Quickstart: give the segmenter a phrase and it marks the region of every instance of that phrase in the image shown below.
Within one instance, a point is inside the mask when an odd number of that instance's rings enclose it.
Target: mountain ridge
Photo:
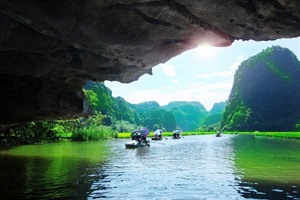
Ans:
[[[296,56],[288,49],[278,46],[272,46],[242,62],[235,74],[232,88],[222,120],[222,125],[235,130],[253,131],[257,130],[262,131],[284,131],[293,130],[300,119],[300,102],[296,100],[300,99],[300,81],[298,77],[300,76],[300,63]]]

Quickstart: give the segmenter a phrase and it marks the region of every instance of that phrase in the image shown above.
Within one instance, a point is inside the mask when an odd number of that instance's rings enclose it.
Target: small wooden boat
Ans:
[[[155,140],[162,140],[164,138],[160,137],[153,137],[150,139]]]
[[[176,139],[181,139],[181,134],[182,130],[178,129],[177,129],[173,131],[173,137],[171,138]]]
[[[153,138],[152,136],[152,140],[162,140],[163,139],[162,135],[163,131],[161,129],[157,129],[154,133]]]
[[[136,148],[148,146],[148,147],[150,146],[149,142],[145,143],[147,142],[141,142],[136,140],[132,140],[127,143],[125,145],[126,148]]]
[[[221,137],[221,132],[219,130],[216,134],[216,137]]]

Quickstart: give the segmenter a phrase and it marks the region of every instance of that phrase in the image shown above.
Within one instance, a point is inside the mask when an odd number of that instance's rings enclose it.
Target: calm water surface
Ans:
[[[146,147],[137,149],[125,149],[125,143],[129,140],[116,140],[105,142],[64,143],[54,144],[24,146],[0,151],[0,199],[134,199],[280,199],[300,199],[300,140],[293,140],[266,138],[242,135],[225,135],[219,138],[209,135],[204,136],[189,136],[179,140],[168,139],[157,142],[153,141],[150,148]]]

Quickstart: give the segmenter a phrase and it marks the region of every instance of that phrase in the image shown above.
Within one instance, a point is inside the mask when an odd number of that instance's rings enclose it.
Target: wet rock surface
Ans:
[[[107,1],[90,0],[80,1],[62,0],[58,1],[48,0],[43,1],[33,0],[24,1],[18,0],[1,0],[0,5],[0,86],[1,90],[0,103],[0,125],[2,129],[21,122],[40,120],[73,118],[84,114],[82,86],[88,79],[99,81],[112,80],[128,83],[138,79],[142,74],[152,74],[151,68],[187,50],[194,48],[203,43],[218,46],[229,46],[236,39],[248,40],[250,39],[259,41],[300,36],[300,2],[296,0],[258,1],[244,0],[226,1],[216,0],[192,1],[188,0],[172,1],[145,1],[129,0]]]

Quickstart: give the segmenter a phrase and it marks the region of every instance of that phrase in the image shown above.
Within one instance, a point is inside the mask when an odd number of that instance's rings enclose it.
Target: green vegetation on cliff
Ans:
[[[234,82],[222,120],[222,125],[227,127],[227,129],[245,131],[287,131],[294,130],[296,126],[300,121],[300,63],[292,52],[288,49],[278,46],[274,46],[264,50],[258,54],[241,63],[235,74]]]
[[[179,128],[186,132],[191,131],[197,131],[200,133],[209,132],[214,133],[215,130],[220,129],[239,131],[300,131],[300,63],[295,55],[288,49],[277,46],[273,46],[264,50],[260,53],[242,62],[235,74],[234,79],[234,83],[228,101],[214,104],[213,108],[208,112],[200,102],[193,102],[179,101],[171,102],[165,106],[161,106],[155,101],[144,102],[139,104],[131,104],[127,102],[121,97],[113,97],[111,90],[103,84],[105,83],[89,81],[84,85],[83,91],[85,95],[84,112],[86,116],[75,120],[44,122],[34,122],[23,125],[11,130],[7,130],[0,134],[1,142],[9,138],[13,140],[17,137],[22,138],[22,143],[31,143],[51,141],[56,141],[65,137],[70,137],[74,140],[92,140],[105,139],[115,137],[117,132],[130,132],[137,128],[144,126],[153,131],[159,128],[171,133],[174,129]]]
[[[201,125],[207,126],[215,124],[219,122],[221,114],[223,111],[224,104],[220,104],[218,109],[218,104],[216,104],[217,107],[212,115],[211,115],[200,102],[193,102],[179,101],[171,102],[165,106],[160,106],[157,102],[153,101],[145,102],[137,104],[130,104],[120,97],[116,98],[112,96],[112,93],[103,83],[88,81],[84,87],[85,95],[89,94],[86,99],[90,102],[91,113],[95,112],[99,112],[106,116],[107,125],[111,125],[119,132],[130,131],[140,126],[145,126],[151,130],[155,130],[159,128],[163,129],[166,131],[171,131],[176,128],[180,128],[185,131],[196,131]],[[206,120],[209,115],[210,119]]]

